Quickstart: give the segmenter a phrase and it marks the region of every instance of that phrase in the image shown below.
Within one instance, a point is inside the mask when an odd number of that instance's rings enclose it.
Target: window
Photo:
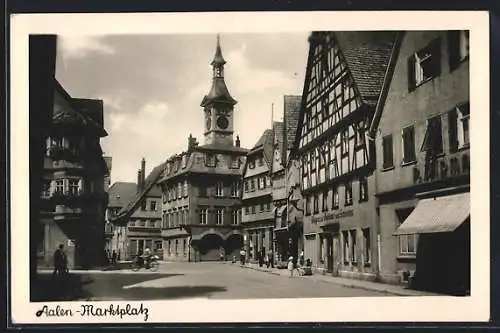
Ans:
[[[349,143],[348,130],[344,130],[341,135],[341,154],[343,155],[348,154],[349,150],[348,151]]]
[[[223,218],[224,212],[223,208],[219,208],[217,209],[216,210],[216,224],[218,225],[222,225],[223,223]]]
[[[271,187],[271,178],[269,176],[265,176],[266,183],[266,187]]]
[[[249,190],[249,187],[248,180],[245,180],[244,183],[244,190],[246,194]]]
[[[142,211],[146,211],[147,205],[147,204],[144,198],[141,202],[141,209]]]
[[[322,195],[322,211],[327,211],[328,209],[328,191],[324,191]]]
[[[414,129],[413,125],[403,128],[402,134],[403,156],[403,164],[405,164],[413,162],[416,160],[415,147],[415,136]]]
[[[180,199],[182,197],[183,187],[182,183],[180,181],[178,184],[177,194],[177,198]]]
[[[458,149],[469,146],[469,103],[464,103],[459,105],[449,112],[449,126],[450,146],[450,150],[455,153]]]
[[[435,154],[439,154],[443,153],[442,125],[441,124],[441,116],[437,116],[427,120],[427,127],[422,146],[422,151],[426,151]]]
[[[208,210],[207,208],[201,208],[200,211],[200,224],[207,224],[207,220]]]
[[[69,179],[68,182],[68,191],[70,195],[78,195],[79,191],[79,180],[77,179]]]
[[[353,198],[352,189],[352,184],[350,183],[346,183],[345,186],[345,206],[352,205]]]
[[[216,161],[215,156],[211,154],[207,154],[206,157],[206,166],[209,167],[216,167]]]
[[[150,200],[150,210],[152,211],[156,211],[157,205],[156,206],[156,201],[152,200],[151,202]]]
[[[231,188],[231,196],[234,197],[238,197],[239,195],[239,183],[240,182],[236,181],[232,183]]]
[[[183,191],[184,189],[183,193],[184,197],[187,197],[188,195],[188,182],[186,179],[184,182],[184,187]]]
[[[338,209],[339,207],[339,197],[338,188],[336,187],[332,189],[332,209]]]
[[[245,215],[248,215],[250,212],[250,210],[248,206],[244,206],[246,207],[244,209]]]
[[[468,59],[469,55],[469,30],[464,30],[460,31],[448,31],[448,47],[450,71],[456,69],[460,64],[462,62]]]
[[[305,205],[306,215],[310,215],[311,213],[311,202],[310,197],[305,197]]]
[[[238,223],[238,211],[237,209],[233,209],[231,212],[231,220],[233,225],[237,225]]]
[[[343,241],[343,258],[344,264],[348,264],[350,261],[350,256],[351,252],[350,251],[350,247],[349,232],[347,231],[342,231]]]
[[[266,204],[266,211],[271,211],[271,203],[269,202],[267,203]]]
[[[440,75],[440,57],[440,39],[436,39],[428,45],[428,46],[412,55],[408,60],[409,91],[414,90],[418,86]]]
[[[256,206],[252,205],[251,208],[251,213],[254,214],[256,213]]]
[[[59,179],[55,181],[55,192],[58,193],[64,193],[64,183],[63,179]]]
[[[240,161],[238,157],[234,157],[234,155],[231,159],[231,165],[230,167],[234,169],[236,169],[240,167]]]
[[[394,166],[393,157],[393,144],[392,135],[387,135],[382,138],[383,153],[383,169],[388,169],[393,167]]]
[[[368,182],[366,177],[364,177],[360,179],[359,184],[360,188],[359,186],[360,197],[359,200],[360,202],[367,201],[368,199]]]
[[[51,181],[47,179],[45,179],[42,181],[41,190],[41,196],[42,198],[46,198],[50,197],[51,193],[50,192],[51,185]]]
[[[255,179],[251,179],[250,181],[251,187],[250,186],[251,190],[251,191],[255,191],[255,185],[256,181]]]
[[[260,210],[258,211],[263,212],[264,210],[264,204],[260,204]]]
[[[258,166],[263,166],[263,159],[264,158],[260,157],[258,159]]]
[[[356,230],[350,230],[350,253],[351,262],[353,263],[357,262],[357,245],[356,247],[357,234]]]
[[[366,229],[362,229],[363,237],[363,259],[365,263],[371,263],[371,250],[370,233],[370,229],[368,228],[364,228]]]
[[[414,257],[416,254],[417,234],[411,234],[409,235],[399,235],[398,237],[399,243],[398,241],[399,256],[409,256]],[[415,208],[411,207],[411,208],[400,209],[396,210],[396,214],[400,225],[406,220],[413,210]]]
[[[315,194],[313,197],[313,213],[315,214],[319,213],[319,201],[318,194]]]
[[[265,187],[265,177],[259,177],[258,180],[258,188],[260,189],[264,189]]]
[[[223,186],[224,186],[223,182],[217,182],[216,187],[216,196],[221,197],[223,196],[224,189]]]
[[[253,160],[249,161],[248,160],[248,165],[250,169],[254,169],[255,167],[255,161]]]

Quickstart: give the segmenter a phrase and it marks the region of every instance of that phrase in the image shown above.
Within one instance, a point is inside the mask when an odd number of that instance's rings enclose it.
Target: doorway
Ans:
[[[325,235],[326,239],[326,250],[327,262],[327,266],[326,268],[328,273],[332,273],[333,271],[333,239],[332,234],[327,234]]]

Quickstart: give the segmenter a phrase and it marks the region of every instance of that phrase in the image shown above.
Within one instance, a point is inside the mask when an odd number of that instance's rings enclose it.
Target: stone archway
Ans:
[[[224,246],[224,240],[219,234],[211,233],[205,235],[198,241],[199,261],[214,261],[219,260],[220,251]]]
[[[238,233],[235,233],[228,235],[229,236],[225,239],[224,244],[225,254],[226,260],[230,260],[235,256],[237,261],[238,259],[240,250],[243,248],[244,244],[243,239],[243,235],[242,235]]]

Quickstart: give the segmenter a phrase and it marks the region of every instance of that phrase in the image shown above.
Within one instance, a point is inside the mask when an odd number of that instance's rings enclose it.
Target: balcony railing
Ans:
[[[54,146],[49,148],[49,157],[56,161],[63,160],[71,162],[77,162],[81,161],[81,157],[78,153],[71,149],[66,147]]]
[[[51,202],[57,205],[62,205],[71,206],[88,200],[91,198],[91,194],[87,192],[83,191],[69,191],[65,192],[57,191],[52,194],[50,198]]]

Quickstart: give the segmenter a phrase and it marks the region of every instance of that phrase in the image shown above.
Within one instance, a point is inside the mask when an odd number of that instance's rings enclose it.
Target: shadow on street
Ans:
[[[65,279],[56,279],[50,274],[39,274],[35,284],[34,292],[31,298],[31,302],[58,301],[82,301],[91,299],[94,297],[116,299],[128,298],[129,293],[133,297],[136,292],[131,289],[128,291],[123,289],[124,286],[161,278],[165,278],[182,275],[183,274],[146,274],[136,273],[127,275],[110,273],[104,274],[85,274],[69,274]],[[147,299],[139,292],[137,296],[138,299]],[[152,295],[159,293],[154,289],[150,291]]]

